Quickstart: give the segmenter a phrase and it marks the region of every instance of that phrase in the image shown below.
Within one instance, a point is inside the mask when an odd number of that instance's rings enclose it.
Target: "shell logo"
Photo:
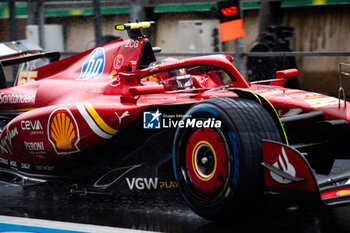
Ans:
[[[350,191],[348,190],[341,190],[337,192],[336,195],[338,196],[349,195],[350,193]]]
[[[48,138],[50,142],[53,146],[57,154],[68,154],[78,152],[80,151],[77,145],[80,139],[78,127],[75,119],[69,109],[65,108],[59,108],[51,113],[48,122]]]

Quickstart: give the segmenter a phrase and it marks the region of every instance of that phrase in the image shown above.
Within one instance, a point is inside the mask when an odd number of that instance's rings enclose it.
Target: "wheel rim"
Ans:
[[[209,128],[202,128],[194,131],[190,137],[186,149],[186,169],[189,180],[196,192],[203,194],[214,194],[220,190],[223,185],[227,175],[227,155],[224,142],[218,132]]]
[[[198,142],[193,151],[192,157],[192,161],[193,169],[196,174],[200,179],[205,181],[210,180],[215,173],[217,164],[215,151],[214,151],[212,147],[208,142],[204,141],[199,141],[201,142]]]

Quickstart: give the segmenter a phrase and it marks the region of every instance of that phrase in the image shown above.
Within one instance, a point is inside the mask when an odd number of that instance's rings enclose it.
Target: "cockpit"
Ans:
[[[159,72],[153,73],[145,77],[141,78],[141,85],[147,86],[152,85],[158,85],[160,84],[164,86],[164,90],[167,91],[186,90],[198,88],[207,89],[215,88],[231,84],[234,79],[229,73],[224,70],[218,67],[209,65],[197,65],[182,67],[175,67],[171,69],[165,69],[164,71],[164,66],[171,64],[180,63],[180,60],[173,58],[168,58],[156,62],[152,62],[149,66],[149,68],[154,68],[154,70],[159,70]]]

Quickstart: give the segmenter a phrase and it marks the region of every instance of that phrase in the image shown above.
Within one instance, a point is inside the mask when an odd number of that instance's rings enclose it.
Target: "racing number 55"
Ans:
[[[17,78],[16,86],[18,86],[28,84],[36,81],[37,75],[37,71],[20,71]]]

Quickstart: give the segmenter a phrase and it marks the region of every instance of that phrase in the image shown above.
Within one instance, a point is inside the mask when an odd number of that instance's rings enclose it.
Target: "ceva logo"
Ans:
[[[103,48],[95,48],[91,53],[86,60],[83,65],[80,76],[79,76],[78,80],[93,80],[99,78],[103,72],[105,64],[105,53]]]
[[[286,153],[283,147],[282,148],[282,158],[280,153],[279,157],[279,161],[276,162],[272,165],[275,167],[282,170],[292,176],[295,176],[296,174],[295,168],[290,164]],[[292,182],[291,180],[284,178],[271,171],[270,174],[273,179],[277,182],[283,184],[288,184]]]
[[[159,110],[155,111],[147,111],[143,112],[143,128],[146,129],[160,129],[161,127],[161,117],[162,113],[159,112]]]

